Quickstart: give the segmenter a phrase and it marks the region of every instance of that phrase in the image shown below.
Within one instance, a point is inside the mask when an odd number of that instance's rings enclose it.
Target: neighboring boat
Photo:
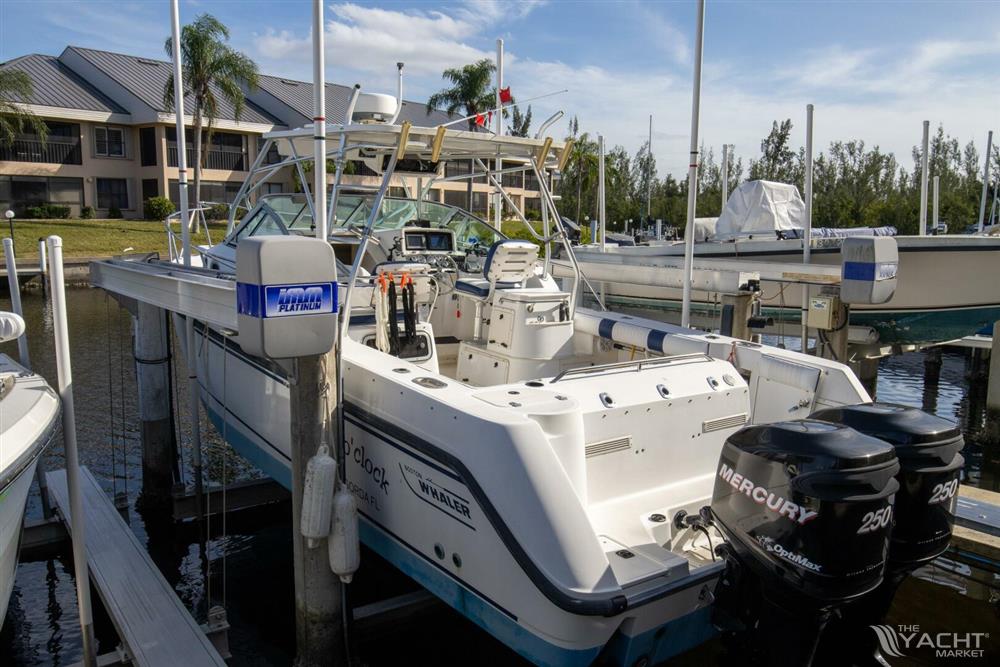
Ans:
[[[809,649],[822,626],[812,613],[873,590],[885,566],[897,463],[890,445],[832,424],[796,421],[821,408],[845,408],[872,400],[846,365],[800,353],[578,306],[579,271],[566,292],[557,285],[535,244],[510,239],[466,211],[417,199],[384,198],[392,177],[405,168],[435,179],[444,160],[502,158],[505,169],[529,169],[539,180],[548,221],[544,235],[574,257],[547,187],[547,177],[569,150],[559,142],[447,129],[350,122],[329,130],[332,159],[363,159],[383,177],[379,192],[351,193],[334,184],[330,241],[337,259],[345,333],[340,349],[343,384],[346,485],[358,502],[362,542],[492,635],[538,665],[657,664],[714,636],[717,592],[741,615],[757,613],[732,586],[755,580],[769,598],[791,586],[800,592],[767,613],[770,628],[787,619],[796,651]],[[290,489],[290,376],[287,364],[250,355],[241,348],[241,336],[213,306],[205,321],[195,321],[195,347],[184,352],[196,365],[203,403],[216,427],[239,452]],[[262,198],[221,243],[204,250],[202,268],[108,262],[107,271],[149,271],[184,293],[201,281],[238,301],[233,266],[241,239],[314,234],[310,199],[282,195]],[[311,127],[266,135],[262,153],[275,146],[287,166],[300,163],[314,137]],[[114,285],[126,295],[155,302],[163,293],[127,279]],[[253,168],[240,196],[250,196],[277,167]],[[254,307],[240,300],[243,316]]]
[[[892,299],[885,304],[852,306],[851,325],[873,328],[880,344],[916,344],[956,339],[971,334],[1000,317],[1000,236],[940,235],[936,236],[895,236],[899,253],[898,286]],[[696,259],[741,259],[770,262],[793,262],[802,257],[804,204],[795,186],[751,180],[736,189],[718,220],[700,219],[701,238],[697,236],[693,254]],[[680,290],[629,282],[627,267],[621,273],[623,280],[605,284],[607,302],[615,307],[659,311],[661,316],[679,313]],[[586,274],[588,261],[615,261],[625,265],[655,263],[657,258],[681,258],[684,254],[684,242],[629,247],[583,248],[576,252]],[[764,314],[789,323],[798,323],[802,299],[799,285],[765,282],[762,301]],[[894,233],[892,228],[812,230],[811,257],[812,263],[840,266],[840,246],[845,235]],[[716,296],[695,290],[692,295],[692,310],[717,311]]]
[[[13,586],[25,505],[39,458],[50,441],[55,430],[60,409],[58,397],[42,377],[24,368],[4,354],[0,354],[0,627],[4,618]],[[22,334],[24,325],[18,316],[7,313],[0,313],[5,324],[17,320]],[[13,340],[19,335],[3,336],[0,340]]]

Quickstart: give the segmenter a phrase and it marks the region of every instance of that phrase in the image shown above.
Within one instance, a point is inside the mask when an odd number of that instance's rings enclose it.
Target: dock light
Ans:
[[[12,253],[14,250],[14,219],[15,215],[14,210],[8,209],[4,214],[8,221],[9,225],[10,233],[10,237],[12,241]]]
[[[399,142],[397,153],[397,160],[402,160],[405,156],[408,138],[412,124],[410,121],[405,121],[401,126]]]
[[[433,141],[432,146],[431,162],[435,163],[439,161],[440,154],[446,130],[445,126],[439,126]]]
[[[558,161],[558,170],[562,173],[565,169],[565,167],[569,160],[575,141],[574,139],[568,139],[565,144]]]
[[[553,141],[551,137],[546,137],[545,141],[537,157],[537,161],[539,169],[544,169],[545,161],[547,157],[551,147]]]

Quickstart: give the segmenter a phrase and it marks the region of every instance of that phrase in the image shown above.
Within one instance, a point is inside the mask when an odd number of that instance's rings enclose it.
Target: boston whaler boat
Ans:
[[[896,236],[893,228],[813,229],[810,262],[822,265],[840,265],[843,238],[861,234],[890,234],[896,237],[899,255],[899,285],[893,298],[884,304],[858,304],[851,312],[851,325],[872,328],[881,344],[914,344],[951,340],[969,335],[1000,318],[1000,237],[964,235]],[[695,260],[725,259],[755,262],[793,262],[802,257],[805,205],[794,185],[748,180],[732,193],[719,219],[699,219],[694,249]],[[660,261],[682,261],[685,246],[682,241],[623,247],[610,244],[604,250],[593,246],[576,251],[585,273],[598,272],[601,264],[615,264],[613,271],[626,279],[605,285],[607,301],[623,308],[654,310],[677,310],[681,297],[681,290],[627,281],[627,266],[654,266]],[[797,324],[802,301],[800,285],[764,282],[762,301],[766,315]],[[716,309],[714,295],[696,290],[693,295],[693,308]]]
[[[290,391],[294,367],[285,360],[263,358],[258,333],[288,315],[293,336],[339,309],[346,486],[358,500],[363,543],[528,660],[545,665],[651,665],[704,642],[721,626],[770,629],[796,662],[808,662],[830,609],[880,588],[891,539],[938,539],[949,532],[961,438],[955,441],[950,424],[910,409],[876,406],[848,367],[829,360],[578,305],[585,276],[576,270],[565,292],[549,273],[550,246],[558,242],[571,262],[575,259],[548,187],[548,176],[563,165],[571,147],[558,141],[375,122],[358,123],[349,112],[343,124],[329,127],[330,156],[337,164],[330,206],[330,248],[315,236],[310,194],[262,196],[222,243],[202,250],[201,267],[109,262],[94,274],[106,288],[112,270],[168,276],[182,293],[203,283],[230,290],[240,318],[207,310],[192,349],[205,408],[233,446],[276,480],[290,488]],[[476,160],[482,177],[487,161],[499,158],[507,170],[533,173],[539,184],[543,212],[542,257],[535,243],[508,239],[471,213],[423,199],[429,184],[414,199],[386,198],[391,179],[403,173],[440,179],[445,160]],[[282,167],[300,168],[313,139],[312,127],[268,134],[261,155],[275,147],[283,162],[253,167],[233,210]],[[344,160],[361,160],[383,177],[378,191],[361,192],[340,186]],[[922,477],[920,466],[903,464],[915,480],[904,492],[895,480],[903,458],[895,444],[920,450],[922,466],[935,457],[947,460]],[[893,508],[906,493],[909,533],[892,531]],[[246,265],[251,251],[281,258],[265,270]],[[154,303],[158,296],[118,280],[114,289]],[[302,276],[335,272],[340,294]],[[358,108],[392,104],[394,99],[369,94],[356,102]],[[330,255],[326,266],[309,267],[317,243]],[[830,410],[828,421],[805,420],[817,410]],[[500,171],[487,176],[504,198]]]
[[[38,460],[50,440],[55,429],[59,412],[59,399],[42,377],[25,369],[4,354],[0,354],[0,626],[3,620],[12,590],[17,562],[22,522],[26,502]],[[0,342],[14,340],[24,333],[24,322],[18,315],[0,312]]]

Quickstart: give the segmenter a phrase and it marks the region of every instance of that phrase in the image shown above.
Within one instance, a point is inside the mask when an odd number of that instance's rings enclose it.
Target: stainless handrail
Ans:
[[[583,375],[608,371],[634,368],[635,372],[639,372],[644,368],[665,365],[680,361],[692,361],[696,360],[712,361],[712,357],[704,353],[697,352],[670,356],[657,357],[649,359],[631,360],[565,370],[554,377],[548,384],[553,384],[570,376]]]

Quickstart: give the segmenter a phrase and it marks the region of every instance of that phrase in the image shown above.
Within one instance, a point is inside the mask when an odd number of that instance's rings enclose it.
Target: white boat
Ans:
[[[4,618],[13,586],[23,517],[28,494],[39,458],[51,439],[59,417],[59,399],[42,377],[27,370],[4,354],[0,354],[0,626]],[[2,313],[5,319],[13,316],[8,313]]]
[[[1000,236],[935,235],[931,236],[895,236],[899,253],[898,286],[893,298],[885,304],[858,305],[852,308],[850,324],[875,330],[880,344],[915,344],[955,339],[972,334],[1000,318]],[[741,185],[732,195],[719,219],[701,219],[694,249],[694,259],[741,259],[768,262],[793,262],[802,257],[804,204],[795,186],[752,180]],[[576,253],[586,273],[589,262],[620,263],[622,280],[605,284],[606,299],[615,307],[658,311],[658,317],[677,315],[681,298],[680,289],[656,287],[631,280],[627,266],[653,266],[658,259],[684,258],[683,241],[626,247],[582,248]],[[790,323],[799,323],[801,286],[771,282],[763,284],[764,315]],[[878,230],[814,230],[811,245],[811,263],[840,266],[840,247],[845,234],[873,234]],[[692,294],[692,311],[718,312],[716,295],[696,290]]]
[[[395,168],[425,169],[428,179],[440,175],[438,160],[502,157],[505,168],[533,170],[541,184],[547,220],[559,221],[545,183],[567,148],[558,142],[445,129],[346,123],[328,131],[333,159],[362,158],[383,175],[379,191],[358,194],[335,187],[330,242],[336,255],[342,303],[343,447],[347,486],[360,508],[362,542],[513,650],[539,665],[654,664],[685,651],[717,634],[715,599],[744,600],[727,592],[750,575],[734,575],[733,562],[768,562],[785,577],[765,585],[766,598],[789,582],[809,591],[806,602],[788,603],[782,614],[808,645],[821,628],[804,609],[834,605],[879,586],[888,548],[888,521],[899,467],[890,445],[829,423],[793,421],[820,409],[846,409],[872,400],[848,367],[833,361],[639,318],[584,308],[577,303],[578,271],[566,292],[555,282],[535,243],[511,240],[465,211],[423,200],[385,198]],[[203,404],[216,427],[239,452],[290,489],[291,365],[244,352],[234,310],[221,313],[228,299],[248,318],[258,311],[252,287],[233,285],[238,243],[248,238],[314,236],[309,196],[264,196],[220,244],[203,250],[201,267],[110,262],[96,273],[99,285],[165,307],[199,297],[199,285],[211,288],[219,306],[206,306],[188,357],[196,366]],[[839,467],[862,466],[843,489],[878,472],[867,491],[835,508],[836,493],[813,499],[785,477],[811,473],[817,463],[835,468],[814,473],[837,477]],[[737,434],[764,436],[773,448],[788,436],[812,450],[799,464],[791,453],[777,471],[753,453],[741,454]],[[274,145],[289,166],[300,163],[314,132],[304,129],[268,135],[262,153]],[[253,169],[242,194],[250,196],[276,167]],[[543,234],[574,258],[559,222]],[[402,302],[387,292],[414,285]],[[733,513],[746,519],[725,525]]]

